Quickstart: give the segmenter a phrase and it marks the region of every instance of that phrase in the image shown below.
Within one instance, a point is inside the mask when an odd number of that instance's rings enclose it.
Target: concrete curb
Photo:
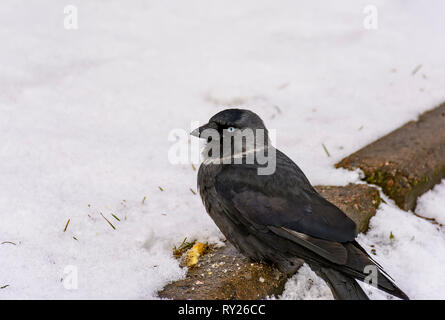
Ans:
[[[345,168],[350,170],[361,169],[365,175],[364,181],[382,187],[383,192],[396,202],[399,207],[404,210],[415,210],[417,198],[445,178],[445,103],[421,115],[417,121],[411,121],[397,129],[340,161],[335,167],[340,168]]]

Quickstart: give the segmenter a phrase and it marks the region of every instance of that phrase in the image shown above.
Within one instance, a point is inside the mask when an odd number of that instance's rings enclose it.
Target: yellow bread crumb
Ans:
[[[198,262],[200,256],[205,252],[206,246],[206,245],[200,242],[196,242],[191,249],[187,251],[186,262],[187,267],[191,267],[195,266]]]

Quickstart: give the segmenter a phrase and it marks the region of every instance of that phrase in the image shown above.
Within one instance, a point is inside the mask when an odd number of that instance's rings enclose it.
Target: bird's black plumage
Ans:
[[[265,148],[276,153],[276,168],[272,175],[259,175],[257,169],[263,165],[256,162],[248,164],[223,164],[216,161],[204,161],[198,171],[198,188],[207,212],[228,240],[242,253],[253,260],[272,264],[290,275],[296,272],[303,260],[327,282],[336,298],[341,299],[367,299],[366,295],[354,279],[363,280],[368,274],[364,272],[367,265],[375,266],[378,271],[378,288],[403,299],[409,299],[385,274],[381,267],[375,263],[355,240],[356,234],[356,225],[341,210],[318,194],[299,167],[284,154],[267,143]],[[207,124],[193,134],[200,136],[204,129],[211,128],[220,133],[220,144],[227,137],[227,128],[236,129],[233,134],[244,129],[265,129],[267,139],[267,131],[261,118],[251,111],[239,109],[227,109],[213,116]]]

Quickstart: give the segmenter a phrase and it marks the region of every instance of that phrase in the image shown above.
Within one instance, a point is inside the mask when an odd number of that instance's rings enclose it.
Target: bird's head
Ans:
[[[238,135],[247,129],[251,129],[254,133],[258,130],[263,130],[266,138],[267,136],[267,130],[261,118],[255,113],[249,110],[241,109],[227,109],[218,113],[211,117],[208,123],[194,130],[191,135],[201,138],[208,139],[209,135],[204,133],[215,130],[219,135],[220,138],[234,136]]]
[[[218,113],[211,117],[208,123],[194,130],[191,135],[201,138],[206,139],[207,143],[202,153],[205,160],[203,164],[245,164],[258,166],[258,175],[269,175],[275,173],[276,163],[276,152],[270,142],[268,132],[263,122],[259,116],[251,111],[243,109],[227,109]]]
[[[218,161],[225,159],[234,160],[235,158],[244,159],[248,155],[253,156],[253,154],[267,149],[269,145],[268,131],[260,117],[252,111],[241,109],[227,109],[218,113],[211,117],[208,123],[194,130],[191,135],[201,138],[206,139],[207,144],[203,151],[203,156],[207,159],[211,158]]]

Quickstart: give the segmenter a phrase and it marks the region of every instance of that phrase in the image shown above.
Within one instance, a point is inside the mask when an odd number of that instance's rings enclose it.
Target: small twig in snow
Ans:
[[[330,157],[331,156],[326,147],[322,142],[322,146],[328,157]]]
[[[16,243],[9,241],[5,241],[0,244],[11,244],[16,245]]]
[[[101,215],[108,223],[114,230],[116,229],[112,223],[100,212]]]
[[[422,64],[420,64],[412,71],[412,75],[414,75],[419,71],[422,66]]]
[[[70,222],[70,220],[69,218],[64,229],[64,231],[65,233],[67,229]]]

